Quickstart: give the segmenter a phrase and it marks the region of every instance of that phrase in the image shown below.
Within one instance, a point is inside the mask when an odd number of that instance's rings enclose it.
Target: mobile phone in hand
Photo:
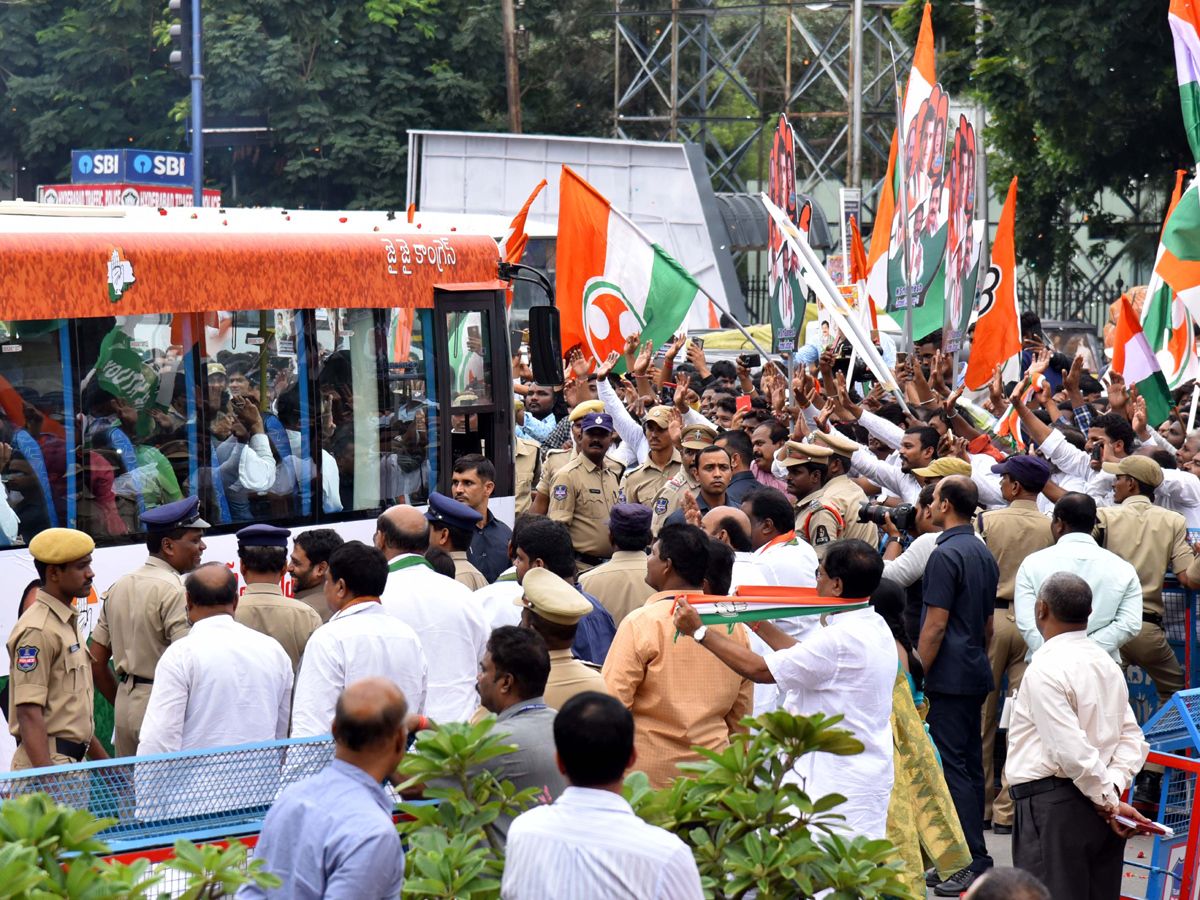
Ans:
[[[1175,833],[1170,827],[1158,822],[1143,822],[1132,819],[1123,815],[1116,815],[1113,820],[1124,827],[1134,829],[1140,833],[1157,835],[1168,837],[1173,837]]]

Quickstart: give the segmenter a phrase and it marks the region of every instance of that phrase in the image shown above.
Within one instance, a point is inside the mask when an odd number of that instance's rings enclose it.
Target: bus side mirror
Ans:
[[[563,382],[563,370],[559,313],[557,307],[546,305],[530,306],[529,313],[529,343],[530,363],[536,383],[549,386],[560,386]]]

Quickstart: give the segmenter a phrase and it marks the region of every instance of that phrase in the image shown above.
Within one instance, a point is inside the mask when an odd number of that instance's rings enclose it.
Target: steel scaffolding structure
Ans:
[[[745,192],[749,181],[765,183],[765,152],[777,114],[787,112],[796,130],[797,188],[806,194],[823,185],[862,187],[864,204],[871,210],[885,171],[896,111],[892,51],[902,80],[907,77],[912,52],[892,26],[891,13],[901,4],[895,0],[839,0],[799,3],[748,3],[735,0],[672,0],[668,9],[661,0],[615,0],[614,122],[619,137],[698,142],[703,147],[716,191]]]

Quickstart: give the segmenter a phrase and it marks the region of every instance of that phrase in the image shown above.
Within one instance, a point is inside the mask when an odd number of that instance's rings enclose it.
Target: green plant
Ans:
[[[502,742],[507,733],[491,734],[496,718],[490,715],[477,724],[450,723],[419,733],[414,750],[401,762],[400,773],[409,777],[400,789],[426,782],[425,797],[440,801],[435,805],[402,804],[400,810],[413,818],[397,827],[410,841],[403,892],[406,897],[489,900],[498,896],[504,861],[504,848],[494,825],[499,816],[514,816],[533,806],[536,788],[517,791],[511,781],[501,781],[503,770],[489,771],[483,764],[518,748]]]
[[[184,839],[175,843],[176,859],[161,864],[152,872],[146,859],[125,864],[102,859],[110,847],[95,836],[116,821],[58,804],[47,794],[36,793],[4,801],[0,806],[0,900],[51,900],[56,897],[71,900],[144,900],[151,889],[162,880],[164,869],[174,869],[190,873],[185,900],[211,900],[231,894],[239,885],[253,881],[265,887],[279,886],[281,880],[261,870],[264,861],[256,860],[243,871],[247,848],[235,840],[224,850],[210,846],[199,847]]]
[[[786,776],[800,757],[817,751],[846,756],[861,753],[864,746],[847,731],[834,727],[843,717],[797,716],[778,711],[745,720],[752,732],[734,736],[730,746],[721,752],[695,748],[706,759],[679,767],[693,777],[679,778],[662,790],[652,791],[643,773],[633,772],[625,782],[625,797],[643,819],[675,833],[693,849],[707,895],[717,900],[737,900],[755,891],[759,900],[813,896],[827,889],[832,900],[881,897],[913,898],[901,877],[902,867],[890,842],[859,837],[847,840],[829,830],[842,817],[833,810],[846,799],[836,793],[814,800]],[[824,832],[818,840],[812,832]]]

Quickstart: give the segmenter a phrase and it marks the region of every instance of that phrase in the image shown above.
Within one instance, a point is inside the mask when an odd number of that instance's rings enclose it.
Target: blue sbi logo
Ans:
[[[92,157],[84,155],[79,158],[79,168],[82,174],[90,174],[93,168]]]
[[[146,174],[151,170],[152,164],[151,158],[144,154],[136,156],[133,163],[135,171],[140,174]]]

